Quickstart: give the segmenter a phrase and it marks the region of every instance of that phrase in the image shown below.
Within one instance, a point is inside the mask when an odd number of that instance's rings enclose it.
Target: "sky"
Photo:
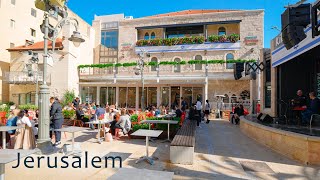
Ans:
[[[298,2],[300,0],[79,0],[68,0],[68,7],[91,25],[95,15],[104,15],[124,13],[127,16],[132,16],[135,18],[178,11],[193,9],[234,9],[240,10],[265,9],[264,36],[264,47],[269,49],[271,39],[278,35],[280,31],[270,28],[275,26],[281,29],[281,15],[285,9],[284,6]],[[309,0],[305,2],[313,3],[316,0]]]

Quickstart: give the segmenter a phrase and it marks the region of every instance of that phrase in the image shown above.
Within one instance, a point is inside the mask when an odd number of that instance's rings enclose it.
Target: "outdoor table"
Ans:
[[[12,130],[21,129],[19,128],[24,128],[24,126],[0,126],[0,132],[2,132],[2,139],[3,149],[6,149],[6,132]]]
[[[98,125],[98,143],[101,144],[102,142],[100,135],[101,128],[103,125],[103,128],[105,124],[108,124],[112,122],[112,120],[94,120],[96,121],[86,122],[86,124],[94,124]],[[105,133],[103,135],[104,140],[105,138]],[[104,130],[102,131],[104,132]]]
[[[4,150],[0,150],[0,180],[4,180],[5,178],[5,164],[15,161],[18,158],[17,153],[20,153],[20,158],[25,157],[32,154],[37,152],[39,151],[38,149],[30,150],[12,149],[2,149]]]
[[[140,122],[143,123],[148,123],[149,125],[149,131],[150,129],[150,124],[154,123],[157,124],[167,124],[168,126],[168,136],[166,140],[163,142],[169,141],[167,142],[171,142],[170,137],[170,124],[178,124],[178,121],[170,120],[144,120]]]
[[[138,130],[131,134],[131,135],[136,136],[145,136],[146,138],[146,155],[141,157],[140,158],[140,159],[136,161],[136,164],[144,160],[145,160],[151,164],[151,165],[153,164],[153,160],[157,158],[155,158],[149,157],[148,146],[149,148],[149,137],[157,137],[164,131],[156,130],[150,130],[140,129]]]
[[[69,127],[64,127],[60,129],[55,129],[54,131],[66,132],[71,133],[72,133],[72,151],[67,155],[75,155],[80,153],[75,153],[74,150],[74,134],[75,132],[79,132],[88,129],[86,128],[71,126],[67,126]]]
[[[172,180],[174,175],[174,173],[173,172],[157,171],[144,169],[128,168],[121,168],[113,175],[107,180],[119,180],[128,179],[129,176],[130,178],[130,180],[140,180],[144,179],[153,180]]]
[[[302,117],[301,116],[303,115],[301,115],[303,111],[304,111],[308,108],[304,107],[294,107],[293,106],[292,111],[297,113],[295,113],[297,120],[298,127],[299,126],[302,124]]]

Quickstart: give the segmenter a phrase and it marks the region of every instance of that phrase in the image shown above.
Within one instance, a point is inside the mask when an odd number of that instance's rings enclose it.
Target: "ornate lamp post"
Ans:
[[[143,74],[145,62],[144,61],[144,57],[149,55],[144,51],[143,51],[139,54],[140,58],[137,63],[137,65],[134,69],[135,73],[135,75],[141,75],[142,88],[141,105],[141,110],[144,111],[145,107],[144,108],[145,103],[144,90],[144,74]]]
[[[44,34],[44,43],[43,66],[43,82],[40,87],[39,110],[39,126],[38,147],[44,155],[53,151],[50,137],[49,136],[50,125],[49,112],[49,88],[46,81],[47,73],[47,59],[49,55],[48,52],[48,41],[52,41],[52,48],[53,52],[55,48],[55,42],[62,28],[66,24],[74,24],[76,31],[74,31],[72,36],[68,40],[73,42],[77,48],[81,43],[85,41],[81,36],[78,30],[78,21],[74,18],[67,18],[67,7],[64,5],[65,1],[63,0],[35,0],[35,6],[39,9],[44,10],[44,20],[42,25],[40,26],[42,31]],[[49,16],[55,16],[56,14],[60,15],[62,18],[55,27],[51,26],[49,23]]]

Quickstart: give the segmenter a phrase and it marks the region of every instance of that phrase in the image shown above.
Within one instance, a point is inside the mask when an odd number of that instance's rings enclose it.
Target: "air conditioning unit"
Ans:
[[[133,19],[133,16],[125,16],[124,20],[125,18],[125,20],[129,20]]]

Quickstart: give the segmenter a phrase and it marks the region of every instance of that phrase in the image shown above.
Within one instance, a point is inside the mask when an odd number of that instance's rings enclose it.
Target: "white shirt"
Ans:
[[[210,110],[210,105],[211,104],[207,103],[206,104],[205,110]]]
[[[17,121],[17,125],[20,125],[25,124],[30,127],[32,127],[32,125],[28,117],[24,116],[23,118],[19,118]]]
[[[202,105],[200,101],[197,101],[196,106],[196,110],[201,110],[202,109]]]

